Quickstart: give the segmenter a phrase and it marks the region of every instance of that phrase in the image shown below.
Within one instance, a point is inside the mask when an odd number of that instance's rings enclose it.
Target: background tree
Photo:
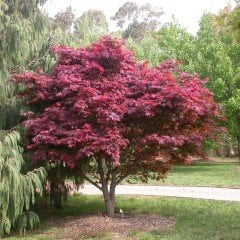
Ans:
[[[195,72],[194,66],[193,62],[196,57],[196,47],[195,40],[194,36],[189,33],[185,30],[180,27],[178,23],[174,22],[162,26],[159,30],[146,35],[141,41],[137,42],[131,39],[128,40],[128,44],[130,48],[136,51],[136,55],[138,60],[145,61],[149,61],[154,67],[162,62],[170,59],[174,59],[183,63],[182,68],[190,72]]]
[[[240,10],[238,1],[236,1],[236,5],[234,9],[233,10],[231,6],[227,5],[222,11],[220,11],[218,15],[215,16],[215,19],[218,25],[219,28],[220,26],[220,29],[225,28],[226,31],[227,29],[236,42],[240,42],[240,35],[239,18]]]
[[[74,28],[74,32],[77,37],[81,39],[84,43],[85,44],[89,44],[97,40],[102,36],[107,34],[108,32],[108,23],[105,15],[102,11],[98,10],[89,10],[85,12],[75,21]]]
[[[156,66],[160,64],[162,61],[163,55],[163,51],[159,48],[157,39],[156,38],[153,33],[152,34],[148,34],[145,36],[140,40],[136,42],[135,40],[131,38],[127,39],[127,44],[129,48],[133,50],[136,54],[137,59],[140,61],[148,61],[152,66]]]
[[[221,102],[229,98],[233,88],[233,78],[236,73],[239,62],[236,57],[239,53],[239,49],[237,45],[235,45],[230,37],[226,33],[222,32],[218,32],[214,23],[214,19],[213,15],[204,15],[200,23],[200,29],[197,34],[197,42],[196,42],[198,51],[197,60],[195,64],[195,71],[200,73],[202,77],[206,78],[207,76],[209,79],[208,87],[214,92],[217,101]]]
[[[171,23],[166,25],[161,28],[158,32],[154,33],[154,35],[157,41],[158,45],[161,50],[162,55],[161,56],[161,61],[165,61],[170,59],[174,59],[182,62],[182,68],[187,71],[193,73],[195,73],[194,69],[193,62],[196,57],[196,47],[195,40],[194,36],[187,32],[187,30],[180,27],[180,26],[177,22],[173,22]]]
[[[52,18],[48,17],[48,21],[50,22],[49,30],[51,33],[52,38],[54,39],[55,45],[59,44],[60,45],[72,45],[77,44],[77,42],[72,32],[75,20],[75,15],[72,10],[71,6],[69,6],[63,11],[59,12]]]
[[[240,139],[239,124],[240,120],[239,116],[240,112],[239,105],[240,93],[239,88],[240,90],[239,78],[240,80],[239,74],[240,76],[239,53],[240,32],[239,23],[239,18],[240,14],[239,3],[240,2],[236,1],[236,5],[233,10],[228,6],[223,9],[215,19],[218,25],[220,31],[224,31],[228,33],[228,37],[231,37],[235,42],[237,47],[232,50],[232,54],[235,58],[234,57],[236,64],[234,70],[234,76],[231,82],[231,87],[229,90],[229,98],[224,102],[224,106],[226,111],[227,119],[227,125],[232,137],[236,138],[238,147],[238,155],[240,161]]]
[[[75,16],[72,10],[71,6],[70,6],[64,11],[60,12],[55,15],[52,21],[54,29],[59,28],[63,31],[61,32],[70,32],[74,22]]]
[[[74,169],[87,180],[103,192],[107,213],[109,217],[114,217],[115,193],[115,188],[125,177],[138,174],[143,181],[147,181],[151,176],[158,179],[163,178],[173,163],[185,163],[189,161],[188,156],[192,154],[201,155],[204,141],[211,136],[211,130],[215,127],[214,118],[218,116],[217,106],[211,93],[204,86],[198,77],[179,72],[175,64],[167,62],[155,68],[151,68],[145,63],[137,63],[134,56],[133,52],[126,49],[122,41],[107,37],[87,48],[74,49],[69,47],[59,47],[55,49],[59,56],[59,61],[51,74],[24,73],[16,76],[16,81],[24,84],[26,88],[21,94],[30,106],[38,104],[47,104],[42,112],[32,113],[25,123],[29,130],[30,144],[27,148],[33,151],[35,161],[45,161],[52,163],[60,160],[68,169]],[[154,176],[149,171],[157,172]]]
[[[160,17],[161,17],[163,13],[161,10],[154,8],[149,4],[142,5],[140,6],[133,2],[126,2],[116,13],[111,19],[115,21],[116,21],[117,26],[123,29],[122,37],[125,38],[130,38],[130,37],[136,40],[140,40],[144,37],[147,32],[150,32],[156,30],[160,25]]]
[[[240,88],[235,88],[233,91],[232,96],[226,101],[224,105],[227,118],[227,126],[232,137],[236,139],[237,140],[238,152],[239,162],[240,160],[240,107],[239,103],[240,97]]]

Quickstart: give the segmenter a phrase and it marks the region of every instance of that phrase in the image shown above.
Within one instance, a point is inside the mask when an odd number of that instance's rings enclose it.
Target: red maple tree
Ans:
[[[212,93],[207,89],[199,78],[180,71],[175,62],[166,62],[155,68],[149,67],[147,63],[138,63],[135,58],[134,53],[126,48],[122,40],[106,37],[89,47],[76,49],[61,46],[54,48],[60,59],[51,74],[40,74],[29,72],[14,76],[16,82],[25,84],[25,88],[21,94],[29,106],[38,106],[38,111],[25,113],[28,118],[24,123],[29,128],[30,144],[27,149],[34,151],[34,160],[52,162],[59,161],[64,162],[68,168],[82,168],[85,179],[100,189],[103,193],[108,216],[114,216],[115,188],[122,180],[131,175],[139,175],[143,181],[150,177],[162,178],[171,167],[173,163],[186,163],[191,155],[201,155],[203,151],[203,143],[210,136],[215,125],[214,120],[218,115],[218,106],[214,101]]]

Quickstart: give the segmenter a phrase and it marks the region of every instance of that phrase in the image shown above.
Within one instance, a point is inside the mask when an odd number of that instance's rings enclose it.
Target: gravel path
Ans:
[[[184,197],[188,198],[211,199],[216,200],[233,201],[240,201],[240,189],[217,188],[207,187],[181,187],[159,186],[151,186],[129,185],[118,185],[116,189],[116,195],[134,195],[157,196],[161,196]],[[100,190],[92,185],[84,185],[78,192],[86,195],[90,195],[101,194]]]

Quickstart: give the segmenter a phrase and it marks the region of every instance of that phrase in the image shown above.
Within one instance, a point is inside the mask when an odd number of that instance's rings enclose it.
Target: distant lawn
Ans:
[[[176,219],[176,223],[172,228],[165,230],[158,229],[148,232],[141,233],[137,231],[131,232],[128,239],[151,240],[230,240],[240,240],[240,203],[226,202],[208,200],[186,199],[182,199],[162,197],[117,197],[117,208],[120,208],[124,211],[140,214],[140,213],[149,214],[153,213],[165,217],[172,217]],[[50,216],[53,215],[61,217],[73,216],[103,212],[104,208],[102,198],[98,196],[86,196],[76,195],[70,198],[69,207],[58,211],[49,212],[44,210],[46,215]],[[60,227],[49,227],[45,222],[33,235],[20,238],[13,237],[7,239],[35,240],[60,239],[64,239],[64,231],[67,230]],[[100,240],[100,239],[111,240],[112,233],[106,232],[102,235],[85,239]],[[73,239],[83,239],[77,236]],[[118,240],[122,240],[121,236]]]
[[[164,181],[157,181],[151,180],[147,183],[150,185],[159,185],[182,186],[200,186],[223,187],[240,187],[240,164],[237,162],[219,163],[221,162],[198,162],[193,164],[189,166],[175,166],[169,173],[168,177]],[[136,184],[142,184],[138,179],[130,178],[130,182]]]

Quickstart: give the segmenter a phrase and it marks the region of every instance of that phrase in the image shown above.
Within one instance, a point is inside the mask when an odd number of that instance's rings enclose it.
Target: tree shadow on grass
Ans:
[[[47,220],[49,217],[53,216],[58,217],[79,216],[83,216],[95,214],[100,213],[105,211],[103,200],[103,198],[99,196],[86,196],[79,194],[73,194],[75,195],[69,197],[67,201],[66,206],[64,206],[60,209],[56,209],[51,206],[49,206],[42,208],[38,209],[38,213],[43,220]]]

